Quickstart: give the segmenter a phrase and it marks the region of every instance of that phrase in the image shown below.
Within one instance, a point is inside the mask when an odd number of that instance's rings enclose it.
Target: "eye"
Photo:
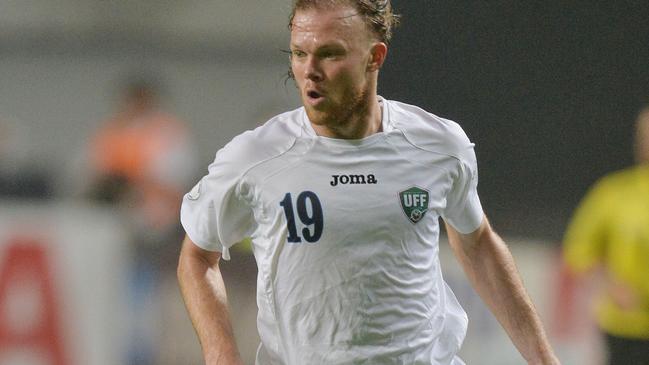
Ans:
[[[325,59],[334,59],[339,58],[344,55],[344,51],[339,49],[334,49],[326,48],[317,53],[319,57]]]
[[[290,56],[293,57],[295,57],[300,58],[306,56],[306,53],[300,50],[293,50],[290,52]]]

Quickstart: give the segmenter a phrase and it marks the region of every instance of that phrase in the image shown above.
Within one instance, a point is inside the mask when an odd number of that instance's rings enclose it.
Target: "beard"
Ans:
[[[320,107],[309,106],[304,102],[307,115],[309,119],[314,125],[324,127],[335,133],[338,130],[343,130],[347,127],[364,118],[369,113],[371,93],[369,87],[358,90],[354,90],[347,93],[337,100],[333,100],[329,99]]]

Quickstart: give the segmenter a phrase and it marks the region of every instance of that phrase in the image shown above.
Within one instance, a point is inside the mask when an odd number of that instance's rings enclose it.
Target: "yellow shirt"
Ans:
[[[618,336],[634,338],[649,339],[649,167],[643,166],[628,169],[608,175],[599,181],[588,193],[579,206],[567,230],[564,242],[564,254],[567,264],[576,272],[585,272],[601,264],[612,278],[625,284],[636,292],[641,302],[640,308],[629,311],[621,310],[604,292],[598,302],[596,314],[599,325],[605,331]]]

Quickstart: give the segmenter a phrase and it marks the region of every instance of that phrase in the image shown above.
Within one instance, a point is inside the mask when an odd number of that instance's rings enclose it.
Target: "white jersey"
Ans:
[[[190,239],[205,250],[222,252],[224,259],[229,259],[228,248],[246,237],[251,237],[258,268],[257,292],[258,326],[261,342],[257,356],[257,364],[307,365],[312,364],[463,364],[456,354],[464,338],[468,321],[466,315],[442,277],[438,255],[439,216],[463,234],[474,231],[482,222],[483,214],[477,193],[477,169],[473,145],[457,124],[406,104],[381,99],[383,127],[381,132],[359,140],[332,139],[316,135],[303,108],[281,114],[255,130],[243,133],[218,152],[209,172],[183,200],[181,221]]]

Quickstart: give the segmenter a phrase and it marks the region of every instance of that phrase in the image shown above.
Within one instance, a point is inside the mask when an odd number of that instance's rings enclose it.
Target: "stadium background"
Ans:
[[[16,337],[22,332],[38,332],[24,323],[16,330],[17,317],[33,318],[48,303],[37,285],[33,295],[8,281],[9,248],[25,237],[51,249],[52,275],[61,323],[57,337],[68,355],[65,363],[121,363],[126,327],[114,324],[128,321],[128,309],[116,310],[127,300],[123,272],[129,269],[129,251],[120,240],[120,214],[80,202],[79,192],[87,178],[84,150],[90,136],[113,111],[118,84],[125,75],[137,71],[156,76],[163,85],[163,106],[187,123],[196,141],[201,175],[217,149],[241,131],[252,128],[271,115],[300,105],[290,81],[285,81],[287,39],[286,20],[290,7],[288,0],[258,2],[249,0],[189,1],[30,1],[0,1],[0,127],[0,166],[41,182],[34,196],[0,197],[0,276],[0,304],[5,317],[0,317],[0,332]],[[570,307],[579,301],[562,302],[570,285],[561,278],[557,253],[567,220],[586,189],[603,174],[632,164],[632,122],[641,103],[649,101],[649,47],[649,25],[644,17],[649,7],[643,0],[600,3],[551,1],[542,3],[502,1],[493,2],[423,1],[394,1],[395,9],[403,15],[403,25],[397,30],[380,81],[380,95],[417,104],[437,114],[460,122],[477,146],[482,201],[497,230],[509,238],[517,257],[531,266],[528,282],[539,282],[535,295],[566,364],[592,364],[578,351],[598,345],[588,330],[557,329],[556,322],[574,312],[554,309],[559,304]],[[243,254],[228,267],[237,304],[240,338],[254,342],[251,259]],[[50,364],[52,343],[7,341],[0,344],[0,364]],[[182,310],[166,330],[189,345],[178,347],[176,353],[160,355],[159,363],[194,363],[196,347]],[[485,356],[479,344],[487,334],[500,333],[488,320],[476,319],[477,339],[467,339],[466,360]],[[506,340],[489,346],[492,364],[520,363]],[[174,310],[179,309],[176,289],[168,282],[162,296]],[[97,281],[92,286],[77,279],[90,272]],[[166,342],[156,342],[154,348],[175,349]],[[490,318],[477,308],[473,317]],[[85,338],[78,333],[106,333]]]

